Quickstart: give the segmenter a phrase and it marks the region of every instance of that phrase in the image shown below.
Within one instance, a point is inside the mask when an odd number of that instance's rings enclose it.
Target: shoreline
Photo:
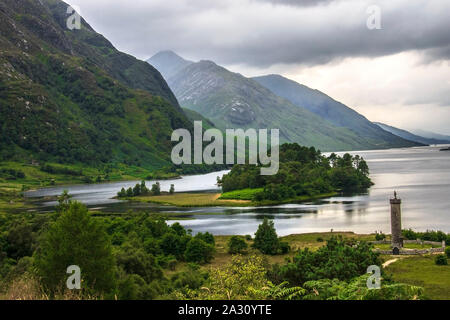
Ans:
[[[335,192],[310,196],[302,196],[290,199],[287,199],[279,201],[272,201],[268,200],[259,202],[255,202],[251,200],[233,199],[220,199],[222,193],[217,193],[195,192],[196,193],[178,192],[180,193],[168,194],[164,194],[156,196],[119,197],[113,197],[115,199],[132,202],[139,202],[159,204],[165,206],[190,207],[257,207],[276,206],[286,204],[302,203],[332,197],[338,195],[339,193]]]

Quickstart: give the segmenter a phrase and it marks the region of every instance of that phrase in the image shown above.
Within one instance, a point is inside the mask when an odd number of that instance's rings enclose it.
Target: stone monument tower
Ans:
[[[401,199],[396,198],[398,193],[394,192],[394,198],[390,199],[391,211],[391,245],[393,249],[393,254],[398,254],[400,250],[403,246],[402,232],[401,221]]]

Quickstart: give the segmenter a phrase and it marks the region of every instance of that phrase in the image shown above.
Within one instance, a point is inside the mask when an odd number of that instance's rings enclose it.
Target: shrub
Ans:
[[[257,232],[255,233],[255,237],[253,246],[264,254],[276,255],[279,251],[280,246],[280,242],[276,233],[273,221],[269,221],[266,217],[262,224],[258,228]]]
[[[448,265],[447,256],[443,254],[439,254],[441,255],[437,255],[435,259],[435,264],[438,265]]]
[[[287,254],[290,250],[291,249],[288,242],[280,242],[280,253],[283,254]]]
[[[242,237],[238,236],[233,236],[229,239],[228,244],[228,252],[231,254],[242,254],[246,253],[248,246],[246,242]]]
[[[200,232],[194,237],[204,241],[205,242],[214,246],[215,246],[215,240],[214,236],[210,233],[208,232],[202,233]]]
[[[321,237],[319,237],[315,240],[318,242],[324,242],[324,239]]]
[[[251,241],[252,239],[251,235],[246,235],[245,238],[247,241]]]
[[[376,232],[375,237],[376,241],[381,241],[386,239],[386,235],[384,233],[380,232],[381,233]]]
[[[172,194],[176,191],[175,190],[174,184],[171,184],[170,188],[169,193]]]
[[[192,238],[187,244],[185,254],[185,258],[187,262],[201,263],[202,264],[210,262],[213,258],[214,248],[212,245],[205,242],[197,238]]]
[[[449,257],[450,259],[450,247],[447,246],[445,249],[445,253],[448,259]]]
[[[287,280],[290,285],[302,285],[307,281],[323,279],[337,279],[346,281],[366,273],[367,266],[374,265],[380,265],[379,254],[372,251],[372,247],[365,242],[361,242],[359,245],[355,246],[350,245],[341,238],[332,237],[327,244],[316,251],[312,251],[307,248],[303,250],[298,251],[296,255],[285,264],[281,266],[277,265],[274,266],[270,276],[275,283],[281,283]]]

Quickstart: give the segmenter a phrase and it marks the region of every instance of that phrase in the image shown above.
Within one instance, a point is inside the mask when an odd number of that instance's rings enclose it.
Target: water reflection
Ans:
[[[373,232],[379,230],[386,232],[390,231],[389,199],[395,189],[403,201],[403,227],[419,230],[434,229],[450,232],[449,210],[450,206],[450,152],[439,152],[440,147],[423,147],[417,148],[354,152],[361,155],[367,160],[375,186],[366,194],[333,197],[314,202],[255,208],[251,207],[235,208],[214,207],[200,208],[183,208],[141,203],[128,203],[110,199],[124,186],[133,186],[136,182],[75,186],[46,189],[27,193],[27,196],[35,197],[61,194],[63,189],[67,189],[79,200],[98,210],[109,213],[124,212],[132,210],[179,214],[181,224],[193,230],[194,233],[207,231],[217,234],[253,234],[265,216],[274,220],[277,231],[280,235],[305,232],[323,232],[331,229],[342,231],[353,231],[361,233]],[[190,176],[180,180],[162,181],[163,190],[167,190],[173,182],[177,191],[203,191],[208,190],[217,191],[216,178],[224,172],[205,175]],[[47,203],[43,205],[54,205],[54,203]]]

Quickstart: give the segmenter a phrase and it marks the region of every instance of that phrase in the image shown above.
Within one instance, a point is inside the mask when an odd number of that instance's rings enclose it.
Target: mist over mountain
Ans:
[[[430,138],[423,137],[418,135],[416,135],[406,130],[401,129],[381,123],[377,122],[373,122],[384,130],[408,140],[413,141],[424,144],[429,145],[450,143],[450,141],[448,140],[442,140]]]
[[[281,140],[285,142],[295,142],[308,146],[314,146],[327,151],[386,148],[415,146],[417,143],[405,140],[382,129],[351,109],[320,92],[298,84],[280,76],[270,76],[251,79],[230,71],[210,61],[188,62],[174,53],[165,51],[157,54],[149,60],[158,68],[167,81],[182,107],[191,109],[210,119],[219,129],[234,128],[279,128]]]

